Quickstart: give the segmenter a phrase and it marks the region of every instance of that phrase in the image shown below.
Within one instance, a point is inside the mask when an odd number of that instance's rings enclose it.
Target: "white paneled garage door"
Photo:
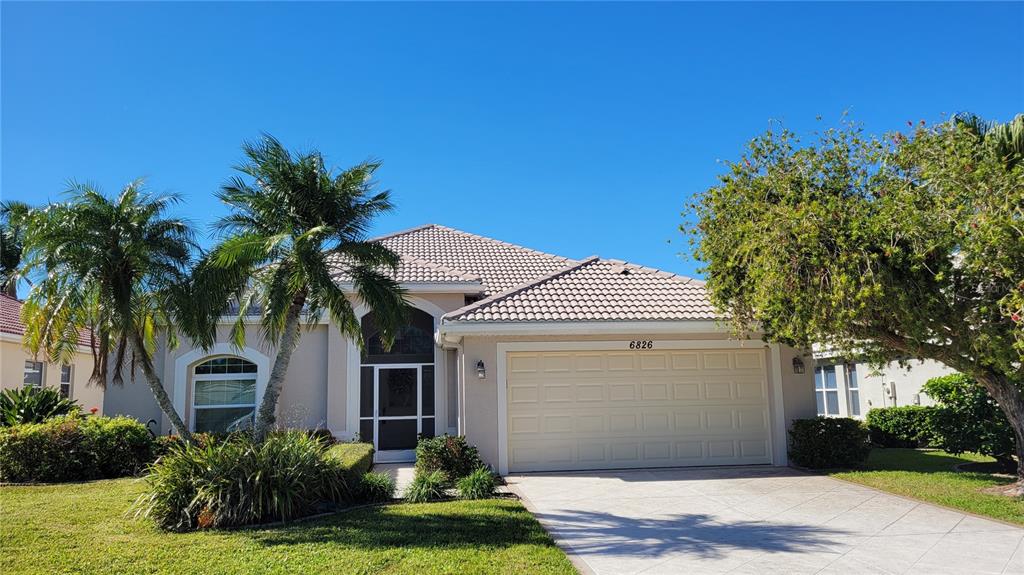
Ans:
[[[509,352],[507,359],[507,448],[509,471],[580,470],[671,466],[770,463],[768,391],[764,351],[732,349],[672,350],[658,351],[589,351]]]

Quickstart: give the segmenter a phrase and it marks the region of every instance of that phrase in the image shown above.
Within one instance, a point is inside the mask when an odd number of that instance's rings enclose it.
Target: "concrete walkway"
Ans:
[[[969,515],[822,476],[810,475],[786,468],[750,467],[746,468],[714,468],[519,475],[505,478],[514,492],[518,493],[581,571],[602,574],[723,573],[922,574],[961,574],[1024,575],[1024,529]]]
[[[406,489],[415,477],[414,463],[385,463],[383,464],[375,464],[372,470],[376,472],[386,472],[395,480],[396,486],[395,498],[399,498],[403,496]]]

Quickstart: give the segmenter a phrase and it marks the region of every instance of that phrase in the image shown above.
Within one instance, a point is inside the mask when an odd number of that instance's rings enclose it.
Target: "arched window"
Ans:
[[[434,317],[420,309],[412,309],[407,323],[397,335],[391,349],[385,349],[373,313],[364,316],[361,323],[364,343],[360,369],[360,436],[363,441],[372,442],[378,451],[407,451],[415,448],[418,436],[433,437],[435,432],[434,373],[435,368]]]
[[[235,357],[219,357],[204,361],[194,368],[192,394],[192,427],[195,432],[224,432],[249,428],[253,426],[257,399],[256,394],[257,365],[244,359]]]

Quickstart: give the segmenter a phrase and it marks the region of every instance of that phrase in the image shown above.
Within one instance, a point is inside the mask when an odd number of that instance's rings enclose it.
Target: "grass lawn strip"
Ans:
[[[418,574],[452,573],[563,574],[576,573],[567,558],[520,502],[506,499],[391,505],[359,509],[319,519],[272,528],[175,534],[159,531],[149,521],[131,519],[128,510],[145,485],[135,478],[84,483],[40,486],[9,486],[0,488],[0,546],[3,550],[2,570],[5,575],[29,573],[261,573],[308,572]]]
[[[1010,483],[1014,480],[1008,477],[976,472],[955,471],[954,466],[965,463],[993,461],[992,459],[975,454],[964,454],[956,456],[940,451],[932,451],[890,448],[886,449],[876,448],[871,453],[865,466],[859,470],[829,472],[831,476],[888,492],[1015,524],[1024,526],[1024,498],[1012,498],[983,491],[988,488]]]

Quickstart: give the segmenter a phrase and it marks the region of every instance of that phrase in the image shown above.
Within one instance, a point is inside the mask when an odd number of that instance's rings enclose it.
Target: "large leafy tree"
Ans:
[[[212,321],[224,312],[223,303],[234,299],[239,310],[231,331],[232,342],[240,346],[245,342],[247,324],[256,312],[263,339],[277,346],[277,354],[256,417],[255,434],[261,440],[275,424],[275,412],[290,360],[301,335],[302,319],[313,324],[326,313],[343,334],[361,343],[361,329],[350,299],[339,285],[339,277],[352,287],[355,296],[372,310],[386,342],[390,342],[405,321],[407,309],[403,291],[392,277],[400,257],[378,242],[366,241],[367,232],[374,218],[393,209],[388,191],[377,191],[372,176],[380,164],[368,161],[337,173],[327,167],[320,152],[293,154],[274,138],[266,134],[259,141],[242,145],[247,162],[235,168],[242,174],[227,181],[218,196],[232,211],[216,225],[225,238],[206,255],[196,270],[194,290],[208,295],[215,294],[218,307],[195,308],[191,332],[197,343],[209,347],[217,333]]]
[[[67,202],[53,204],[30,213],[25,235],[24,274],[38,277],[21,312],[28,329],[26,344],[34,353],[44,352],[51,361],[69,362],[78,346],[80,329],[89,329],[93,339],[94,368],[89,383],[105,387],[108,379],[117,386],[124,383],[123,371],[128,364],[133,375],[139,365],[159,406],[179,435],[188,439],[189,434],[160,381],[152,360],[158,331],[166,334],[168,346],[176,345],[176,311],[185,300],[191,256],[195,247],[190,226],[185,221],[166,216],[168,209],[179,200],[175,195],[155,196],[144,191],[141,180],[126,185],[117,197],[109,198],[90,185],[72,184]]]
[[[861,354],[878,363],[911,358],[932,358],[974,378],[1001,407],[1015,430],[1020,490],[1024,490],[1024,255],[1024,164],[1021,160],[1024,115],[1007,125],[992,125],[960,118],[932,126],[916,125],[906,134],[896,133],[881,139],[866,136],[856,125],[824,130],[806,145],[788,130],[769,131],[753,140],[740,160],[728,163],[718,185],[704,192],[693,206],[696,222],[683,228],[695,234],[695,256],[704,263],[713,302],[728,313],[737,330],[762,332],[767,339],[805,348],[817,342],[849,354]]]
[[[27,204],[15,201],[0,202],[0,291],[11,297],[17,298],[18,272],[21,264],[24,241],[25,219],[30,209]]]

